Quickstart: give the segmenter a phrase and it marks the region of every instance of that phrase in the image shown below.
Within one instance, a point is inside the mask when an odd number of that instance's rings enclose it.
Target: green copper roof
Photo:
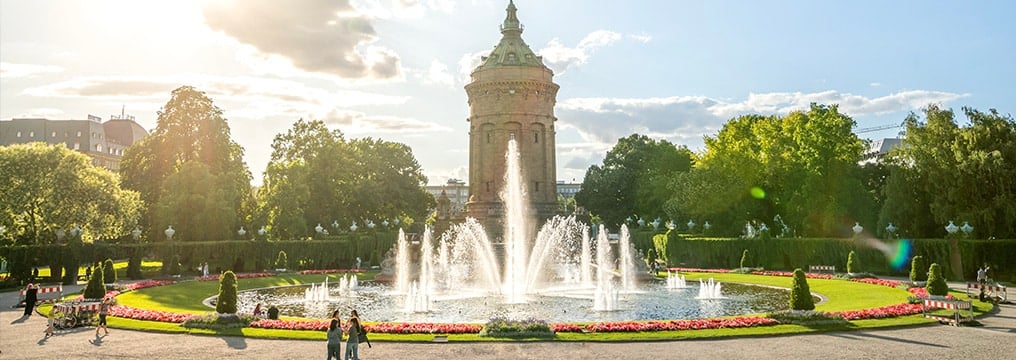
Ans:
[[[511,0],[506,10],[507,15],[501,27],[502,38],[498,44],[491,52],[488,56],[484,57],[482,63],[474,70],[479,70],[491,68],[511,66],[531,66],[545,68],[545,66],[542,62],[542,57],[536,55],[524,41],[521,36],[524,29],[517,16],[517,8]]]

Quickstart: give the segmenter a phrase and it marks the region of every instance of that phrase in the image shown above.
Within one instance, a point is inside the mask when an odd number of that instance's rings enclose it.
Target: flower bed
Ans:
[[[482,325],[476,324],[450,323],[377,323],[364,326],[369,332],[395,334],[478,334],[482,328]]]
[[[922,313],[922,306],[919,304],[914,304],[902,303],[904,304],[891,305],[877,308],[834,312],[830,313],[841,316],[847,320],[853,320],[876,319],[895,317],[918,314]]]
[[[554,331],[561,332],[577,332],[581,331],[598,332],[630,332],[663,331],[695,330],[704,329],[738,328],[775,325],[780,323],[776,320],[762,317],[739,317],[735,318],[723,318],[653,321],[637,321],[605,322],[588,324],[583,327],[559,327]]]
[[[277,275],[273,273],[239,273],[235,274],[237,279],[259,278],[266,277],[272,277]],[[197,281],[211,281],[213,280],[218,281],[221,275],[210,275],[208,276],[204,276],[196,278]]]
[[[880,285],[894,288],[899,286],[901,282],[896,280],[877,279],[869,278],[860,278],[856,279],[850,279],[850,281],[865,283],[875,285]]]
[[[303,270],[298,272],[298,274],[305,275],[322,274],[345,273],[361,273],[365,271],[361,269],[322,269],[320,270]]]
[[[297,330],[313,330],[326,331],[329,326],[329,321],[321,321],[315,320],[305,321],[260,319],[250,323],[249,326],[257,328],[272,329]]]
[[[197,316],[198,315],[175,313],[140,309],[118,305],[110,308],[108,315],[112,316],[138,320],[155,321],[173,323],[182,323],[185,321]]]
[[[789,277],[793,277],[793,272],[775,271],[752,271],[751,274],[756,275],[772,276]],[[805,273],[806,278],[825,279],[832,279],[835,277],[833,274],[811,273]]]
[[[727,269],[710,269],[692,268],[672,267],[670,268],[666,268],[667,271],[686,272],[714,273],[728,273],[733,272],[733,270]]]
[[[125,291],[131,291],[151,287],[161,286],[174,284],[176,282],[172,280],[145,280],[143,281],[137,282],[125,285],[121,288]]]

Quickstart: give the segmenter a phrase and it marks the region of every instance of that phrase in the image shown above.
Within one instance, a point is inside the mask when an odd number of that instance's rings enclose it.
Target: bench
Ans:
[[[809,267],[809,272],[812,273],[819,273],[824,272],[835,273],[837,267],[833,266],[823,265],[812,265],[810,266]]]
[[[973,307],[970,301],[938,299],[924,299],[922,305],[922,312],[924,317],[934,319],[942,322],[946,322],[954,326],[958,326],[964,322],[969,322],[973,321]],[[939,309],[952,310],[951,316],[944,316],[933,312]],[[964,311],[966,311],[966,315],[963,315]]]
[[[37,292],[37,301],[50,301],[59,299],[63,297],[62,290],[62,285],[53,285],[51,286],[40,286]],[[19,300],[15,307],[23,307],[25,304],[27,289],[23,289],[19,291]]]
[[[974,297],[979,296],[982,289],[985,293],[997,298],[1001,302],[1007,302],[1007,289],[1005,286],[996,284],[982,284],[975,282],[967,282],[966,295],[969,297]]]

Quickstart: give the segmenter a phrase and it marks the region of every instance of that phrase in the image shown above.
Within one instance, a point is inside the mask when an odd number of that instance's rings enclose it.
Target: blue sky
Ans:
[[[176,87],[189,84],[208,93],[229,119],[234,139],[245,148],[247,161],[258,182],[270,154],[271,139],[300,118],[322,120],[353,138],[369,136],[409,144],[432,184],[443,183],[448,177],[467,179],[468,111],[464,89],[469,71],[500,39],[498,27],[504,18],[507,0],[378,0],[40,1],[0,1],[0,119],[31,116],[58,119],[84,119],[88,113],[107,117],[123,107],[148,129],[155,126],[156,113]],[[637,132],[702,150],[702,136],[714,135],[728,118],[747,113],[780,114],[807,107],[810,102],[837,104],[863,128],[900,123],[906,114],[934,102],[958,110],[963,106],[1014,113],[1012,85],[1016,83],[1016,5],[1002,1],[673,1],[516,0],[524,30],[523,39],[553,68],[558,85],[558,179],[580,181],[588,165],[599,163],[618,138]],[[860,134],[867,138],[896,136],[898,129]]]

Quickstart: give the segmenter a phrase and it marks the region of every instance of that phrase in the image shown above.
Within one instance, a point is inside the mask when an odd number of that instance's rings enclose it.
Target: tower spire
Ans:
[[[521,34],[523,30],[519,20],[517,16],[517,9],[513,1],[514,0],[510,0],[507,9],[506,8],[507,15],[501,27],[502,34],[507,35],[508,32],[516,32],[519,34]]]

